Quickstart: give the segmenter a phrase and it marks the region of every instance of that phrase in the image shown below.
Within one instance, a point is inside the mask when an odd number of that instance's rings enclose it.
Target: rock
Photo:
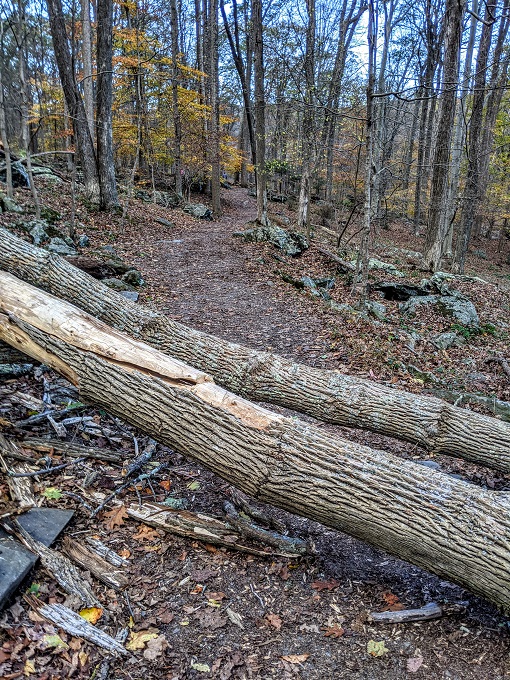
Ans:
[[[399,304],[399,309],[401,313],[406,315],[413,316],[416,312],[418,307],[422,305],[435,305],[439,300],[439,295],[428,295],[426,296],[415,296],[411,297],[405,302]]]
[[[405,283],[385,282],[381,282],[369,286],[371,291],[380,291],[385,299],[393,301],[407,301],[410,297],[425,296],[430,294],[424,287]]]
[[[288,197],[282,194],[277,194],[269,193],[268,196],[268,200],[275,202],[282,203],[286,203],[288,199]]]
[[[441,296],[438,301],[437,305],[440,311],[446,316],[450,316],[455,319],[464,326],[470,326],[479,327],[479,318],[476,309],[471,301],[467,298],[459,294],[455,295]]]
[[[414,461],[418,464],[433,470],[440,470],[441,468],[440,464],[435,461],[427,459],[425,460],[420,460]]]
[[[0,363],[0,377],[3,379],[19,377],[30,374],[33,368],[33,364],[25,363],[27,364],[10,363],[6,364],[4,363]]]
[[[46,230],[47,224],[41,221],[33,221],[33,225],[29,232],[29,233],[32,238],[34,245],[38,246],[42,243],[48,240],[49,236]]]
[[[13,187],[29,187],[29,178],[27,173],[24,167],[19,160],[11,163],[12,183]],[[0,181],[6,183],[6,172],[5,161],[0,166]]]
[[[381,270],[399,278],[404,278],[405,275],[401,272],[393,265],[389,263],[383,262],[374,258],[369,258],[369,270]],[[356,264],[356,260],[352,263]]]
[[[199,219],[212,220],[212,212],[208,207],[203,204],[197,203],[199,204],[187,204],[183,209],[184,212],[193,216]]]
[[[144,284],[144,281],[142,277],[141,272],[135,269],[129,269],[122,277],[122,281],[132,286],[140,286]]]
[[[78,246],[83,248],[85,247],[89,247],[90,245],[90,241],[89,237],[85,234],[81,234],[78,238]]]
[[[160,224],[169,228],[174,228],[176,227],[175,223],[172,222],[163,218],[156,218],[155,221]]]
[[[367,300],[366,303],[366,309],[370,315],[380,320],[385,320],[386,316],[386,307],[381,303],[375,301]]]
[[[451,347],[455,345],[462,344],[461,340],[455,332],[445,332],[432,337],[431,340],[436,347],[443,350]]]
[[[46,227],[46,232],[50,238],[58,238],[62,240],[71,248],[75,248],[75,245],[73,241],[70,237],[54,224],[50,224],[46,222],[47,226]]]
[[[233,236],[237,236],[248,242],[269,242],[279,249],[285,254],[291,256],[296,256],[308,249],[309,245],[307,240],[303,235],[296,232],[291,232],[271,223],[269,226],[256,225],[252,228],[242,232],[236,232]]]
[[[117,253],[115,249],[113,246],[107,245],[106,246],[102,246],[98,249],[101,251],[108,254],[108,255],[112,255],[116,258],[120,258]]]
[[[404,314],[411,315],[415,314],[418,306],[427,304],[436,306],[437,310],[442,314],[453,318],[461,324],[465,326],[471,326],[478,327],[479,323],[478,315],[472,302],[467,298],[457,293],[448,295],[435,295],[412,297],[406,302],[399,304],[399,310]]]
[[[23,208],[17,204],[14,200],[6,195],[1,195],[1,205],[3,212],[23,213]]]
[[[48,206],[41,206],[41,218],[47,221],[49,224],[53,224],[62,218],[62,216],[59,212]]]
[[[50,238],[50,242],[47,248],[48,250],[64,256],[68,255],[73,256],[79,255],[75,248],[70,247],[63,239],[58,237]]]
[[[123,290],[125,291],[117,291],[125,298],[133,302],[137,302],[139,298],[139,293],[135,291],[129,291]]]
[[[125,291],[136,292],[136,289],[131,285],[119,279],[113,278],[106,278],[101,281],[110,288],[119,292]]]
[[[0,609],[3,608],[27,575],[37,560],[37,556],[0,528]],[[73,511],[48,508],[33,508],[17,517],[18,522],[31,536],[48,547],[54,542],[73,516]]]
[[[481,259],[487,260],[487,254],[485,250],[481,249],[475,249],[472,254]]]
[[[49,167],[45,166],[40,166],[32,164],[32,173],[34,176],[45,175],[54,175],[54,171]]]

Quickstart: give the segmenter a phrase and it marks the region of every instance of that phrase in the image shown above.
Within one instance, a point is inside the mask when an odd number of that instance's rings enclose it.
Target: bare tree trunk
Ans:
[[[2,71],[3,64],[0,64],[0,140],[1,140],[5,157],[6,171],[6,181],[7,197],[13,198],[12,172],[10,148],[8,141],[6,122],[6,117],[5,113],[6,109],[3,86]],[[4,23],[3,19],[0,19],[0,48],[2,51],[2,62],[3,60],[3,52],[4,44],[3,40],[4,32]]]
[[[256,157],[257,203],[257,221],[264,226],[268,225],[267,210],[267,202],[266,185],[267,177],[265,165],[265,104],[264,81],[263,41],[262,8],[261,0],[252,0],[252,20],[254,40],[254,73],[255,95],[255,123]]]
[[[507,498],[398,457],[327,434],[312,425],[279,415],[241,399],[214,384],[211,377],[127,337],[75,308],[4,273],[0,275],[0,288],[5,292],[0,301],[0,338],[53,368],[79,387],[81,399],[109,410],[176,451],[199,462],[257,500],[268,503],[342,531],[459,584],[488,599],[506,611],[510,611],[510,505]]]
[[[315,52],[316,30],[316,17],[315,0],[306,0],[308,20],[306,31],[306,40],[304,66],[305,76],[305,90],[302,132],[302,159],[300,189],[297,219],[298,229],[305,230],[308,237],[310,236],[310,219],[309,210],[312,174],[315,164],[315,146],[314,133],[315,107]]]
[[[486,92],[487,65],[493,28],[495,22],[496,0],[488,0],[486,7],[478,51],[474,81],[474,90],[471,117],[469,127],[468,167],[467,172],[460,226],[455,251],[455,257],[452,267],[453,271],[463,273],[474,220],[480,202],[479,187],[480,167],[481,125],[483,117],[483,110]]]
[[[26,72],[25,52],[26,46],[26,25],[25,8],[22,0],[18,0],[19,30],[16,38],[18,45],[18,68],[20,84],[21,104],[21,132],[22,146],[26,156],[26,164],[31,192],[35,207],[37,220],[41,215],[41,210],[39,198],[33,175],[30,150],[29,131],[29,93]]]
[[[94,97],[92,73],[92,37],[90,7],[90,0],[81,0],[82,30],[82,49],[83,71],[83,90],[85,110],[91,137],[95,139],[94,120]]]
[[[61,0],[47,0],[50,28],[56,60],[61,82],[69,113],[72,121],[78,156],[84,177],[85,189],[91,200],[99,201],[99,177],[94,147],[82,98],[79,92],[72,66],[71,54],[69,47]]]
[[[459,63],[461,29],[465,6],[465,0],[447,0],[445,15],[445,44],[443,88],[441,99],[435,154],[433,164],[433,172],[428,225],[424,249],[424,263],[432,271],[436,271],[441,261],[446,235],[441,229],[441,216],[446,207],[445,203],[447,196],[450,149],[454,123]]]
[[[211,171],[211,187],[212,211],[215,217],[219,217],[221,213],[220,184],[220,126],[219,103],[218,54],[218,0],[210,0],[209,13],[209,38],[208,42],[209,54],[209,66],[208,70],[209,78],[209,103],[210,107],[209,152]]]
[[[177,0],[170,0],[171,26],[172,60],[172,110],[174,129],[174,143],[173,147],[174,157],[175,189],[178,196],[182,196],[182,172],[181,155],[182,133],[178,94],[179,73],[178,62],[178,56],[179,50],[178,46],[179,26],[177,7]]]
[[[369,381],[344,375],[336,371],[321,370],[298,364],[273,354],[250,349],[184,326],[164,315],[130,303],[117,293],[72,265],[64,259],[29,244],[4,229],[0,229],[0,268],[74,304],[111,325],[183,361],[214,375],[216,381],[227,389],[253,400],[282,406],[339,425],[362,428],[414,443],[436,453],[456,456],[510,473],[510,423],[452,406],[440,399],[408,393]]]
[[[118,207],[118,200],[115,173],[113,150],[112,111],[113,91],[112,93],[113,73],[112,59],[113,55],[113,0],[98,0],[97,5],[97,112],[97,155],[100,190],[100,205],[103,210],[108,210]]]
[[[447,234],[444,249],[445,256],[451,257],[453,253],[453,224],[457,210],[457,204],[461,166],[464,148],[466,130],[465,119],[467,98],[470,90],[471,70],[477,23],[475,16],[471,16],[470,29],[464,64],[463,77],[460,87],[461,92],[457,107],[458,108],[457,117],[452,145],[450,167],[450,177],[445,208],[441,216],[441,232]],[[472,10],[473,14],[478,14],[478,0],[472,0]]]

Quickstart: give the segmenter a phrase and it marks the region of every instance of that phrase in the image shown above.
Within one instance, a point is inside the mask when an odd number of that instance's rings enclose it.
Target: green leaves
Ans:
[[[45,498],[50,499],[58,500],[62,497],[63,493],[58,488],[52,487],[47,487],[42,493],[42,494]]]

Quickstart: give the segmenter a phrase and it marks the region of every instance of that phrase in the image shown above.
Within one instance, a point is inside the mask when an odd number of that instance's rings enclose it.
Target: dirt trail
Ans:
[[[317,314],[310,313],[310,301],[297,302],[304,309],[297,309],[293,298],[291,307],[287,299],[277,296],[274,283],[260,267],[260,251],[233,237],[234,232],[245,229],[248,221],[254,218],[256,211],[255,201],[242,189],[231,189],[226,197],[224,214],[220,220],[209,222],[194,220],[155,239],[149,263],[147,258],[139,259],[139,266],[155,280],[160,280],[159,291],[165,295],[165,309],[172,317],[186,324],[228,339],[260,349],[270,349],[286,355],[306,356],[313,361],[324,349],[323,341],[313,344],[324,329],[324,320]],[[257,278],[257,263],[262,270]]]

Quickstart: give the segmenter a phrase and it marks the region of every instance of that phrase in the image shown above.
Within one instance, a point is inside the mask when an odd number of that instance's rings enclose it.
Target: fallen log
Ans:
[[[507,494],[489,491],[397,457],[323,432],[320,428],[272,412],[228,392],[215,384],[211,377],[118,332],[80,310],[5,273],[0,273],[0,338],[61,373],[78,387],[83,400],[102,406],[183,455],[192,458],[256,499],[347,533],[461,585],[510,611],[510,502]]]
[[[298,364],[273,354],[250,349],[184,326],[163,315],[127,301],[120,295],[71,265],[60,256],[32,246],[0,227],[0,268],[26,281],[75,304],[99,319],[168,354],[212,375],[218,384],[243,397],[289,408],[338,425],[366,429],[417,444],[432,452],[456,456],[506,473],[510,472],[510,424],[464,409],[453,406],[437,398],[409,393],[373,382],[344,375],[336,371],[317,369]]]

